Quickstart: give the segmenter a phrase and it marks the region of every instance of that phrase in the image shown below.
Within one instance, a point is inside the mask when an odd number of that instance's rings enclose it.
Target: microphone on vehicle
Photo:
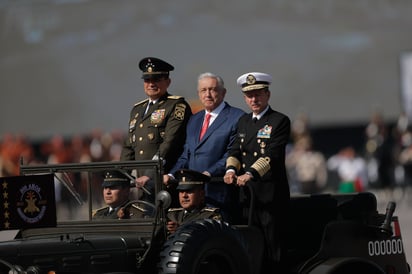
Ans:
[[[159,191],[156,197],[156,199],[157,207],[161,207],[164,209],[168,208],[171,204],[172,200],[170,193],[164,190],[160,190],[162,191]]]

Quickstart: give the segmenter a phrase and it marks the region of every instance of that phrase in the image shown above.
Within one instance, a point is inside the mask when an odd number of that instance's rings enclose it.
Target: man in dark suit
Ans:
[[[225,183],[241,186],[249,185],[255,196],[255,211],[252,222],[261,228],[265,236],[266,248],[266,257],[271,259],[263,263],[270,269],[279,266],[280,257],[285,250],[282,239],[285,239],[288,207],[290,194],[285,164],[285,149],[290,137],[290,120],[286,115],[272,109],[269,104],[270,94],[269,87],[272,81],[271,76],[265,73],[252,72],[241,75],[236,82],[242,89],[245,101],[252,112],[238,119],[237,136],[226,163],[227,170],[224,179]]]
[[[152,57],[145,57],[139,63],[139,67],[143,73],[142,77],[144,81],[144,90],[148,98],[135,104],[130,114],[128,134],[124,143],[121,155],[120,160],[124,161],[133,160],[156,160],[161,159],[164,165],[164,172],[167,173],[174,165],[177,159],[183,150],[184,141],[186,136],[186,125],[192,113],[190,106],[183,97],[170,95],[167,91],[171,81],[168,73],[174,69],[172,65],[160,59]],[[153,195],[147,195],[147,192],[144,193],[144,200],[154,201],[154,179],[156,175],[152,170],[138,169],[136,179],[136,188],[146,188]]]
[[[229,105],[224,99],[226,92],[223,79],[219,76],[215,74],[207,72],[199,75],[197,88],[199,98],[204,108],[204,110],[198,112],[191,117],[188,123],[186,131],[186,140],[183,151],[174,167],[170,171],[169,176],[165,176],[164,180],[166,184],[176,171],[180,169],[189,169],[198,171],[211,177],[222,177],[225,173],[225,165],[228,152],[234,141],[236,130],[236,125],[239,117],[245,114],[243,110]],[[235,204],[236,188],[226,184],[222,181],[210,182],[205,186],[206,194],[206,201],[209,206],[215,207],[219,207],[224,218],[229,221],[237,208]],[[206,122],[208,115],[210,120]],[[205,130],[202,135],[202,128]]]

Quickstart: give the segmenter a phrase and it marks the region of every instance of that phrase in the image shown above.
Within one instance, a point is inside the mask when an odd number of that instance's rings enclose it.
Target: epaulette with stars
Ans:
[[[183,96],[173,95],[171,95],[166,98],[171,99],[178,99],[185,98]]]

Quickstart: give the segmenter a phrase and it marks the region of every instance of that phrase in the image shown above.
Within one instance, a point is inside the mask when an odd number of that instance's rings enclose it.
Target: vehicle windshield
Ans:
[[[103,182],[105,177],[105,173],[109,171],[114,171],[122,173],[129,179],[130,187],[126,187],[123,191],[127,193],[128,199],[121,202],[121,206],[116,206],[116,211],[121,207],[127,206],[127,219],[149,218],[154,217],[155,211],[155,205],[154,201],[141,201],[143,189],[134,187],[134,178],[138,169],[143,169],[147,170],[151,169],[159,176],[155,180],[155,188],[154,192],[158,192],[162,186],[160,174],[160,163],[153,161],[132,162],[128,161],[126,162],[108,162],[77,164],[43,165],[35,165],[21,166],[21,175],[31,175],[52,174],[54,187],[56,216],[57,223],[61,222],[80,221],[98,221],[102,219],[120,219],[116,215],[112,217],[108,217],[109,209],[109,203],[116,199],[116,195],[117,190],[113,190],[108,194],[104,194]],[[110,196],[105,202],[104,195]],[[100,219],[97,215],[102,215]]]

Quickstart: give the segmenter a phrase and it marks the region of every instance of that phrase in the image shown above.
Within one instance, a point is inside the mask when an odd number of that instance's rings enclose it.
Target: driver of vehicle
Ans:
[[[129,198],[130,192],[130,179],[120,172],[115,170],[106,172],[102,185],[104,202],[107,205],[94,211],[92,215],[94,219],[118,219],[141,218],[145,216],[145,209],[135,204],[131,204],[125,208],[125,206],[130,202]]]
[[[204,185],[210,180],[210,177],[206,175],[196,171],[185,169],[181,169],[175,173],[175,178],[179,180],[178,187],[180,208],[169,208],[167,215],[167,230],[171,233],[175,232],[178,227],[183,224],[194,220],[203,219],[208,219],[223,220],[218,208],[208,207],[205,204],[205,189]]]

